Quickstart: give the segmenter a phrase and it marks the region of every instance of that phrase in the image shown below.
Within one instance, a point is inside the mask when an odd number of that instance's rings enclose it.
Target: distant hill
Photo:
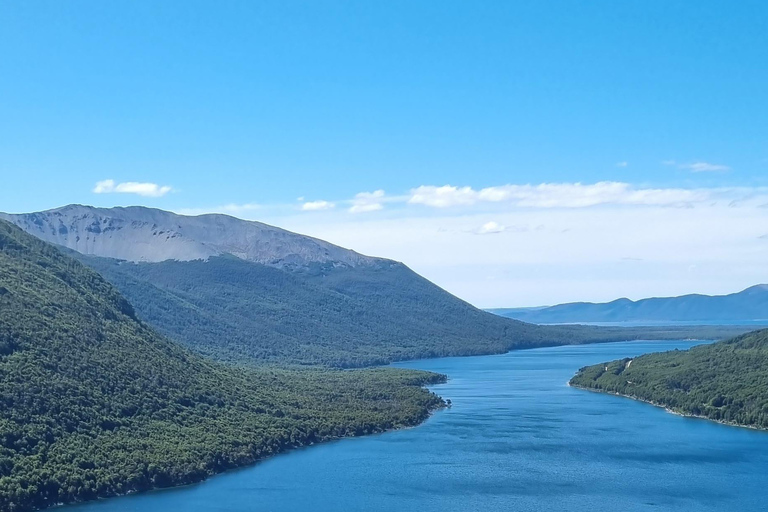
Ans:
[[[501,353],[512,349],[589,342],[661,337],[720,336],[709,329],[676,331],[643,329],[633,331],[575,327],[543,327],[500,317],[480,310],[450,294],[396,261],[364,256],[318,240],[264,225],[218,215],[191,217],[145,208],[102,209],[73,205],[46,212],[6,216],[36,237],[84,252],[71,254],[103,275],[131,301],[140,317],[169,337],[211,358],[243,364],[279,363],[358,367],[416,358]],[[274,237],[291,243],[269,243]],[[179,257],[157,262],[171,253]]]
[[[571,385],[604,392],[615,393],[663,406],[679,413],[703,417],[721,422],[768,429],[768,330],[760,330],[726,341],[694,347],[688,350],[649,354],[632,359],[625,359],[582,368],[571,380]]]
[[[217,472],[249,463],[286,449],[332,438],[369,433],[416,424],[443,402],[419,385],[438,382],[442,377],[432,373],[390,369],[346,371],[312,370],[293,371],[272,369],[247,370],[213,363],[160,336],[138,319],[130,303],[97,273],[10,224],[0,220],[0,511],[23,512],[54,505],[197,481]]]
[[[768,285],[760,284],[730,295],[712,296],[695,294],[665,298],[651,298],[634,301],[624,298],[606,303],[594,303],[582,302],[563,304],[549,307],[496,309],[488,310],[498,315],[523,321],[542,324],[552,323],[607,322],[646,322],[658,323],[667,321],[704,322],[751,322],[764,320],[768,325]]]

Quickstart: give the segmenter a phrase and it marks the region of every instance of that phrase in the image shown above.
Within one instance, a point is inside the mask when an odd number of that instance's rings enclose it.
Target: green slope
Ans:
[[[196,481],[228,468],[246,464],[288,448],[342,436],[364,434],[418,423],[443,401],[419,386],[440,381],[444,377],[430,373],[385,369],[361,371],[239,369],[215,364],[160,336],[137,319],[132,307],[117,291],[95,272],[15,227],[0,220],[0,511],[18,512],[68,502]]]
[[[737,329],[686,328],[680,329],[654,328],[629,329],[576,326],[538,326],[499,317],[480,310],[455,297],[398,263],[363,269],[313,265],[302,272],[283,270],[227,256],[187,262],[133,263],[82,255],[72,252],[73,256],[95,269],[118,288],[136,308],[139,316],[164,334],[206,356],[231,362],[313,364],[343,367],[358,367],[414,358],[500,353],[513,349],[562,344],[647,338],[714,337],[746,331]]]
[[[367,271],[314,267],[300,274],[228,257],[214,257],[207,261],[144,263],[139,264],[79,256],[118,287],[136,306],[140,316],[164,333],[206,355],[230,361],[285,362],[303,364],[323,364],[348,367],[383,364],[396,360],[451,355],[463,355],[505,351],[509,342],[508,335],[515,329],[531,329],[530,341],[535,337],[536,327],[499,318],[478,310],[446,293],[400,264],[384,269]]]
[[[722,422],[768,429],[768,330],[760,330],[725,341],[696,347],[685,351],[675,351],[644,355],[631,360],[626,359],[582,368],[571,380],[572,385],[603,392],[616,393],[660,405],[680,413],[704,417]]]

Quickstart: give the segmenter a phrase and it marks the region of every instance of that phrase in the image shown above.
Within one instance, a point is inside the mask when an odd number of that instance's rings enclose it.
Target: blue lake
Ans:
[[[634,511],[764,511],[768,504],[768,433],[675,416],[655,407],[623,398],[568,388],[567,381],[580,366],[644,353],[691,347],[695,342],[632,342],[538,349],[491,356],[415,361],[396,365],[446,373],[451,381],[433,389],[453,402],[453,409],[439,412],[419,427],[368,437],[343,440],[286,453],[249,468],[220,475],[198,485],[119,498],[61,509],[65,512],[129,512],[362,511],[580,511],[611,510]]]

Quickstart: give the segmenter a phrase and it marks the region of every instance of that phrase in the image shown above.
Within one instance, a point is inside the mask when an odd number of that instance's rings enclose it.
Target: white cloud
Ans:
[[[673,188],[662,189],[646,188],[637,188],[627,183],[617,182],[600,182],[593,184],[569,183],[547,183],[536,185],[503,185],[476,190],[470,187],[438,186],[422,186],[412,189],[408,204],[421,204],[437,208],[444,208],[456,206],[470,206],[480,203],[506,203],[512,206],[522,208],[579,208],[602,205],[686,206],[691,203],[710,199],[710,194],[708,190]]]
[[[628,166],[628,162],[626,161],[619,161],[621,162],[617,162],[616,166],[618,167],[622,167],[623,168]]]
[[[500,224],[494,221],[491,221],[484,224],[478,229],[477,234],[494,234],[503,232],[506,230],[506,226]]]
[[[114,180],[104,180],[96,183],[95,188],[94,186],[93,192],[98,194],[114,192],[115,184]]]
[[[434,186],[421,186],[411,190],[411,195],[408,202],[412,204],[423,204],[429,206],[441,208],[462,205],[469,205],[474,204],[477,200],[477,193],[470,187],[462,187],[460,188],[448,185],[438,187]]]
[[[352,213],[359,213],[377,211],[383,209],[382,201],[384,198],[385,194],[384,190],[377,190],[373,192],[363,192],[356,194],[354,198],[351,200],[352,206],[348,209]]]
[[[143,182],[127,182],[117,183],[113,180],[109,179],[97,182],[93,190],[95,194],[116,193],[120,193],[135,194],[146,197],[161,197],[173,190],[171,186],[161,186],[155,183]]]
[[[335,207],[334,203],[322,200],[317,200],[319,201],[314,201],[306,202],[302,205],[301,209],[304,211],[316,211],[327,210],[331,209]]]
[[[680,164],[678,168],[690,170],[692,172],[722,172],[732,170],[729,166],[704,162],[696,162],[688,164]]]

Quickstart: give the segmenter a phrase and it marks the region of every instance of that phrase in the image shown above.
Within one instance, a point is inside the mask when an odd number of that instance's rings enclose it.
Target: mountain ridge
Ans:
[[[667,321],[713,321],[744,322],[765,320],[768,325],[768,284],[757,284],[735,293],[720,295],[690,294],[673,297],[655,297],[636,300],[621,298],[602,303],[584,302],[574,302],[545,307],[529,308],[504,308],[488,309],[488,311],[509,318],[536,323],[618,322]]]

